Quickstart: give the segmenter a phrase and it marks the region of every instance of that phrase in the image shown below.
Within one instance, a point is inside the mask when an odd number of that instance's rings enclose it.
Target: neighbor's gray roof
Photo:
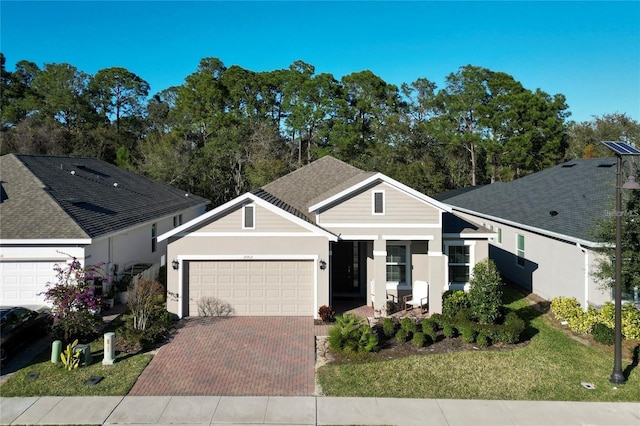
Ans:
[[[270,194],[303,214],[315,223],[314,215],[308,211],[309,207],[357,184],[375,174],[371,172],[366,172],[330,156],[325,156],[264,186],[262,190]]]
[[[3,198],[0,208],[0,239],[92,238],[125,229],[129,227],[180,212],[187,208],[208,203],[205,199],[120,168],[106,162],[90,158],[81,158],[50,156],[16,155],[9,154],[1,157],[0,178],[2,182]]]
[[[499,182],[483,186],[458,194],[445,193],[435,198],[454,207],[475,212],[485,216],[491,216],[553,233],[587,241],[594,241],[593,228],[596,221],[604,216],[614,208],[616,158],[574,159],[565,163],[510,182]]]

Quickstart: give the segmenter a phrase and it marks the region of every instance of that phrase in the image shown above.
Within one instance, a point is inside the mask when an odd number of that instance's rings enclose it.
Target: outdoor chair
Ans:
[[[404,296],[404,307],[405,311],[409,309],[417,308],[417,307],[421,308],[423,313],[428,309],[429,293],[429,284],[425,281],[415,281],[413,285],[412,291],[411,295]]]

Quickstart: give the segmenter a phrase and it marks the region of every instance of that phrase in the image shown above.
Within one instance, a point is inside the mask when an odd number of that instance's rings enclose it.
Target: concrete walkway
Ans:
[[[299,425],[407,425],[440,426],[469,425],[478,426],[525,425],[564,426],[579,425],[636,426],[640,425],[640,403],[506,401],[421,399],[296,397],[186,396],[139,397],[128,396],[124,397],[36,397],[0,399],[0,424],[69,424],[140,425],[144,424],[165,425],[187,424],[192,425],[242,424]]]

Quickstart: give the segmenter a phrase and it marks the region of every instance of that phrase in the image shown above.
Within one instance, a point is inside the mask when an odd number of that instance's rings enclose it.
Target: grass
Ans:
[[[626,385],[616,387],[608,381],[613,367],[613,349],[599,345],[582,343],[554,325],[550,317],[537,310],[523,298],[508,290],[505,294],[509,307],[518,311],[519,315],[528,322],[529,344],[512,350],[484,350],[415,356],[386,361],[366,362],[323,366],[318,371],[318,380],[325,396],[467,399],[609,401],[640,401],[640,373],[628,350],[624,354],[623,366],[628,380]],[[587,382],[595,385],[596,390],[587,390],[580,383]]]
[[[50,349],[43,351],[29,366],[17,371],[4,383],[0,387],[0,397],[52,396],[123,396],[128,394],[139,376],[151,360],[153,355],[143,354],[136,354],[118,353],[114,364],[109,366],[102,366],[103,352],[103,336],[90,343],[93,360],[91,365],[68,371],[63,368],[62,363],[54,364],[50,362]],[[100,376],[104,378],[96,385],[88,385],[84,383],[92,376]],[[30,379],[29,375],[36,372],[40,375],[34,379]]]

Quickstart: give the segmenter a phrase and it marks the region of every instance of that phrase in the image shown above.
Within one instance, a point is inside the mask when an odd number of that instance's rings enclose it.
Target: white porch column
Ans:
[[[386,310],[386,258],[387,254],[386,249],[386,241],[382,239],[375,239],[373,246],[374,270],[374,278],[375,298],[374,309],[382,309],[383,316]]]
[[[442,313],[442,294],[444,290],[443,282],[446,287],[445,276],[446,278],[445,268],[448,266],[445,264],[446,258],[442,252],[430,252],[428,253],[429,263],[429,281],[430,285],[429,290],[429,308],[430,314],[437,313]]]

